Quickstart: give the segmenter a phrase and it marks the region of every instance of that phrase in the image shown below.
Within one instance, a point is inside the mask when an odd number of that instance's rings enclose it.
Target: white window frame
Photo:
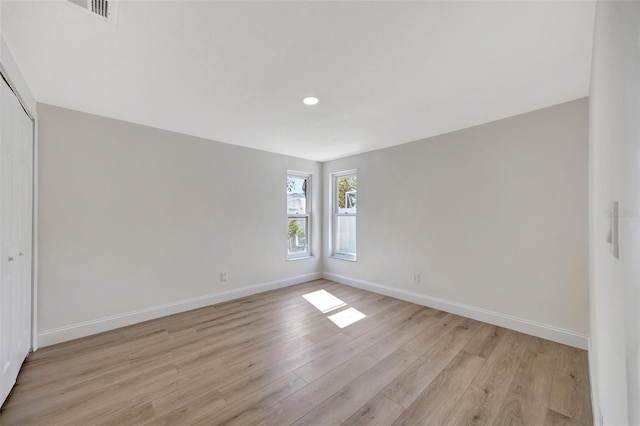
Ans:
[[[331,211],[332,215],[331,226],[331,257],[337,259],[352,261],[357,261],[357,200],[355,209],[343,209],[349,211],[339,212],[338,207],[338,180],[344,177],[355,176],[357,180],[357,170],[355,169],[331,173]],[[337,252],[337,221],[340,216],[346,217],[347,216],[356,218],[356,254],[344,253]]]
[[[307,226],[306,233],[306,242],[307,250],[303,252],[290,253],[289,250],[288,236],[287,239],[287,260],[294,260],[312,257],[311,246],[311,233],[311,222],[312,218],[311,207],[312,175],[309,173],[291,170],[287,170],[287,180],[290,176],[293,177],[306,179],[307,182],[305,202],[306,202],[305,214],[290,214],[287,210],[287,226],[290,219],[298,219],[302,218],[306,219]]]

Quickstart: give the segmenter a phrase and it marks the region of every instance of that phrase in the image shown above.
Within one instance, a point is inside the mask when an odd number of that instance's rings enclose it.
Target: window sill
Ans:
[[[335,255],[330,255],[329,258],[332,259],[342,260],[347,261],[356,262],[357,260],[355,256],[351,257],[347,256]]]
[[[308,259],[316,257],[312,255],[305,255],[303,256],[291,257],[287,257],[286,261],[294,261]]]

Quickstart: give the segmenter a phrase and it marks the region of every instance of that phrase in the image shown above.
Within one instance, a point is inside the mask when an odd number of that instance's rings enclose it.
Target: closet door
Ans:
[[[22,108],[16,96],[4,80],[0,78],[0,377],[0,403],[4,402],[16,379],[20,368],[30,349],[31,331],[32,251],[32,190],[33,166],[32,135],[33,129],[31,120]]]

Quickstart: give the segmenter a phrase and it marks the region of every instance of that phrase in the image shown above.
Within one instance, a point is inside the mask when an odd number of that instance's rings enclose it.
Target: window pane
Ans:
[[[307,194],[307,178],[295,176],[287,175],[287,214],[307,214],[307,204],[306,200]]]
[[[289,254],[302,253],[308,252],[307,239],[307,218],[296,218],[294,219],[289,219],[288,224],[288,250]]]
[[[356,216],[336,216],[336,254],[351,255],[355,256],[356,252]]]
[[[336,204],[338,209],[338,213],[356,213],[357,189],[357,175],[350,175],[336,178],[336,191],[338,199]]]

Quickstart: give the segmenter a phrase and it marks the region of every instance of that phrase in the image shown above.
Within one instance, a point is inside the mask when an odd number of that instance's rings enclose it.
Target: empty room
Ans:
[[[640,2],[608,0],[283,1],[109,0],[0,0],[0,425],[9,425],[556,425],[640,425]]]

